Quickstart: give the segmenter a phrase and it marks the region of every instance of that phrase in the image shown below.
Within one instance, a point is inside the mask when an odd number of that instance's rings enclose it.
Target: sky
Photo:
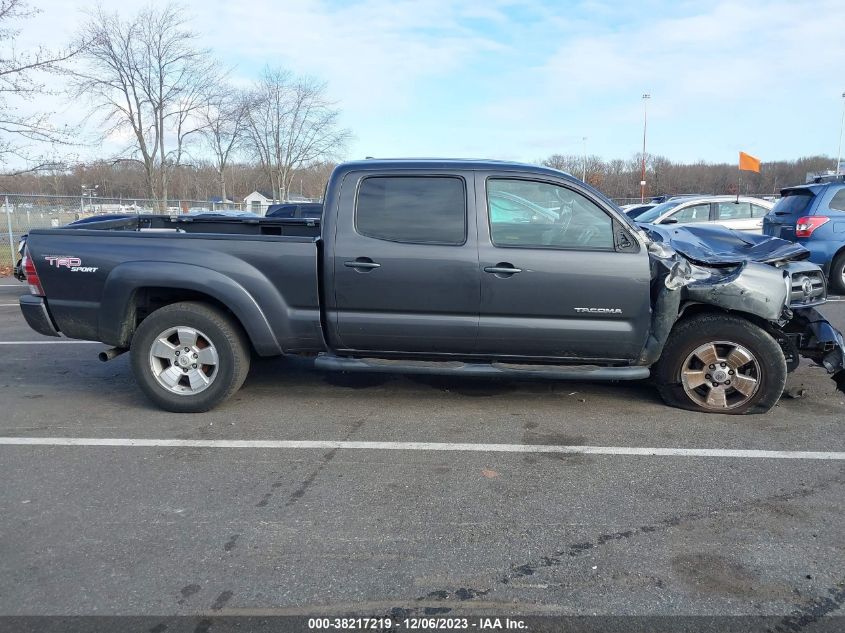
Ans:
[[[606,159],[629,158],[641,150],[643,138],[643,93],[649,93],[647,151],[680,162],[735,162],[740,149],[766,161],[837,152],[845,89],[845,17],[840,0],[804,2],[645,0],[638,2],[507,0],[205,0],[181,2],[201,40],[230,69],[233,82],[247,86],[267,64],[314,76],[328,83],[328,93],[342,111],[342,124],[355,134],[342,158],[421,156],[497,158],[535,162],[554,153],[581,154],[583,150]],[[94,3],[55,0],[29,0],[42,13],[21,25],[18,47],[68,41],[84,20],[84,10]],[[59,120],[80,117],[81,104],[50,100]],[[146,4],[136,0],[104,4],[127,14]],[[98,152],[117,151],[106,143]]]

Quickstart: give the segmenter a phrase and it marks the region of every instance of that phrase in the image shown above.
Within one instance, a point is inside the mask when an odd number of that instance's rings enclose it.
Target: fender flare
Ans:
[[[245,330],[257,352],[263,356],[281,355],[283,351],[266,316],[250,292],[232,278],[203,266],[174,262],[133,261],[120,264],[111,271],[104,286],[98,321],[98,329],[101,341],[120,347],[128,347],[135,323],[130,319],[129,309],[133,306],[133,297],[138,290],[147,287],[162,287],[195,291],[206,295],[218,301],[232,312]]]

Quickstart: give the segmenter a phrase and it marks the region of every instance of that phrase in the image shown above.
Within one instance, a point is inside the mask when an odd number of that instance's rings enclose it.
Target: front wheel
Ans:
[[[203,303],[193,302],[181,302],[160,308],[144,319],[136,330],[131,343],[131,364],[138,384],[148,397],[163,409],[174,412],[202,412],[214,408],[238,390],[246,378],[250,362],[248,342],[240,326],[221,310]]]
[[[677,324],[670,335],[656,368],[655,375],[659,392],[667,404],[692,411],[732,414],[765,413],[777,403],[783,391],[787,373],[786,361],[779,345],[766,331],[747,320],[723,314],[707,314],[690,318]]]

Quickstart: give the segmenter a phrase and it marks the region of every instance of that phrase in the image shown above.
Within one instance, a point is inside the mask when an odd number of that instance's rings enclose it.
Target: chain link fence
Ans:
[[[136,214],[143,215],[157,213],[158,201],[136,198],[108,198],[93,196],[55,196],[8,194],[0,193],[0,216],[2,223],[0,230],[0,270],[13,265],[17,259],[17,245],[20,238],[32,229],[58,227],[80,219],[98,215],[119,214]],[[168,200],[166,212],[170,214],[183,214],[222,211],[242,211],[242,203],[177,200]]]

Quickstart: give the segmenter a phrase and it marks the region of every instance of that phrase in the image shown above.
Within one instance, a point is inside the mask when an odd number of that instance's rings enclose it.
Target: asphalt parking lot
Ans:
[[[845,399],[822,369],[803,365],[789,379],[788,394],[770,414],[762,416],[699,415],[668,409],[647,384],[532,383],[421,377],[325,374],[297,360],[256,360],[244,388],[224,406],[205,415],[170,415],[151,406],[134,385],[126,355],[102,364],[95,354],[105,346],[41,337],[28,329],[15,305],[25,286],[0,278],[0,435],[4,438],[85,438],[162,440],[147,446],[15,445],[0,441],[0,615],[164,614],[307,615],[410,613],[776,615],[786,627],[845,612],[845,445]],[[701,455],[547,452],[542,446],[647,447],[712,450]],[[438,443],[435,447],[295,445],[296,441]],[[811,451],[821,458],[781,459],[754,451]],[[830,303],[823,312],[845,330],[845,303]],[[452,450],[464,443],[511,446],[507,449]],[[166,445],[171,440],[209,440],[208,446]],[[265,446],[235,446],[237,440],[281,442]]]

